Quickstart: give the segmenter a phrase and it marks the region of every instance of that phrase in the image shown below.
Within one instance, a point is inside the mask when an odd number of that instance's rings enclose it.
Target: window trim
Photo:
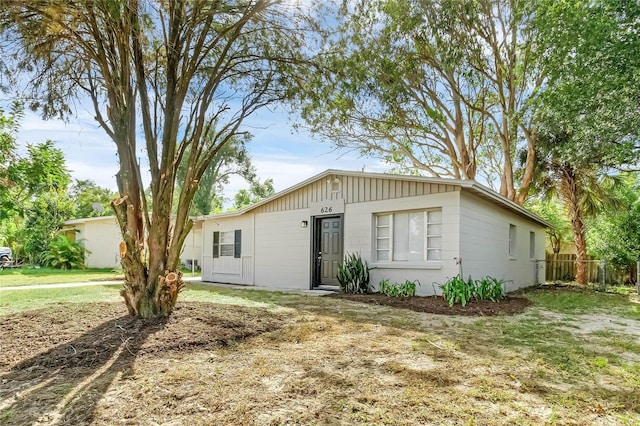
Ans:
[[[441,267],[443,234],[442,228],[443,224],[442,207],[431,207],[433,208],[402,210],[387,212],[377,212],[373,214],[374,218],[373,223],[373,260],[372,264],[380,267],[397,268],[406,267],[420,269],[438,269]],[[412,213],[422,213],[424,227],[422,260],[394,260],[394,218],[396,214],[410,214]],[[440,211],[441,218],[440,222],[434,222],[430,223],[428,220],[428,212]],[[438,248],[429,248],[428,244],[429,238],[439,237],[442,245]],[[428,226],[437,224],[441,226],[440,234],[428,235]],[[440,249],[440,259],[428,259],[429,251]],[[389,228],[388,236],[379,238],[378,233],[379,228]],[[389,225],[378,225],[379,218],[383,216],[389,216]],[[388,240],[388,249],[379,249],[379,240]],[[388,259],[379,259],[379,252],[388,252]]]
[[[510,259],[516,259],[517,245],[517,227],[515,224],[509,223],[508,238],[508,254]]]
[[[223,257],[227,258],[231,257],[236,258],[241,258],[241,230],[234,230],[230,231],[213,231],[213,243],[212,250],[213,248],[212,257],[215,258],[219,258]],[[233,233],[233,242],[228,242],[222,243],[222,234],[226,233]],[[226,249],[229,253],[230,250],[233,254],[222,254],[222,246],[227,246]]]
[[[535,231],[530,231],[529,236],[529,256],[531,260],[535,260],[536,258],[536,235]]]

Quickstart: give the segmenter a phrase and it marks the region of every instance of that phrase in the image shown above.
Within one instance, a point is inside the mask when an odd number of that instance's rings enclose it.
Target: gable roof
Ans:
[[[116,221],[116,216],[114,215],[109,215],[107,216],[102,216],[85,218],[73,219],[68,220],[63,223],[63,225],[67,226],[68,225],[76,225],[91,222],[110,220]]]
[[[421,182],[435,184],[442,184],[458,186],[463,190],[468,191],[493,204],[513,212],[545,227],[551,227],[551,225],[543,219],[519,205],[490,189],[472,180],[461,180],[429,177],[367,172],[349,171],[333,169],[328,169],[297,184],[275,194],[256,203],[236,211],[196,217],[196,220],[203,220],[211,218],[219,218],[240,216],[272,201],[291,193],[312,183],[325,178],[331,175],[338,175],[371,178],[381,178],[405,181],[410,182]]]

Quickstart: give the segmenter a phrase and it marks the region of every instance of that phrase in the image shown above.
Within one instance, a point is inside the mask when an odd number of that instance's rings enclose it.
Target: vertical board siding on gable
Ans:
[[[343,198],[346,204],[388,200],[400,198],[458,191],[459,187],[454,185],[402,180],[403,179],[378,178],[361,176],[341,175],[336,176],[342,181],[340,191],[336,193],[332,192],[327,180],[336,177],[332,175],[311,183],[290,193],[277,198],[272,201],[257,208],[255,213],[269,213],[283,211],[306,209],[312,204],[322,202],[327,200]]]

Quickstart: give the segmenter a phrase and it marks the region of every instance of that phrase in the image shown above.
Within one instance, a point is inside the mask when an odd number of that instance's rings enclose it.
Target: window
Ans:
[[[334,177],[327,180],[328,188],[331,194],[337,194],[340,192],[341,188],[341,181],[339,177],[335,176]]]
[[[516,255],[516,225],[510,224],[509,227],[509,256],[511,257],[515,257]]]
[[[236,230],[234,231],[227,231],[223,232],[215,231],[213,234],[213,258],[224,257],[228,257],[241,258],[241,230]]]
[[[535,259],[536,257],[536,247],[535,236],[535,232],[531,231],[530,234],[530,242],[529,240],[530,245],[529,250],[530,248],[530,259]]]
[[[401,212],[375,215],[375,260],[383,262],[393,261],[402,262],[419,262],[441,260],[442,238],[442,209],[423,211]]]
[[[234,252],[234,231],[229,231],[225,232],[220,232],[220,256],[233,256]]]

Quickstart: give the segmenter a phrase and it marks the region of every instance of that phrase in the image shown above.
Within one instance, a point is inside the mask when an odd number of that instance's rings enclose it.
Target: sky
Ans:
[[[383,172],[388,168],[379,160],[361,157],[356,153],[334,151],[330,143],[314,140],[307,132],[294,130],[294,123],[298,118],[290,115],[280,107],[273,110],[263,109],[245,120],[244,128],[255,136],[247,145],[254,165],[261,181],[272,177],[276,192],[283,190],[327,169],[362,170],[373,172]],[[36,112],[26,111],[18,136],[18,141],[23,149],[27,143],[35,144],[49,139],[55,142],[55,146],[62,150],[73,179],[90,179],[100,186],[116,190],[115,174],[118,170],[116,146],[96,123],[90,110],[81,106],[74,117],[70,117],[67,122],[56,120],[43,121]],[[232,179],[229,185],[225,188],[224,195],[227,199],[232,199],[239,189],[248,188],[248,184],[241,178],[237,177]],[[143,180],[148,184],[148,175],[143,168]]]

